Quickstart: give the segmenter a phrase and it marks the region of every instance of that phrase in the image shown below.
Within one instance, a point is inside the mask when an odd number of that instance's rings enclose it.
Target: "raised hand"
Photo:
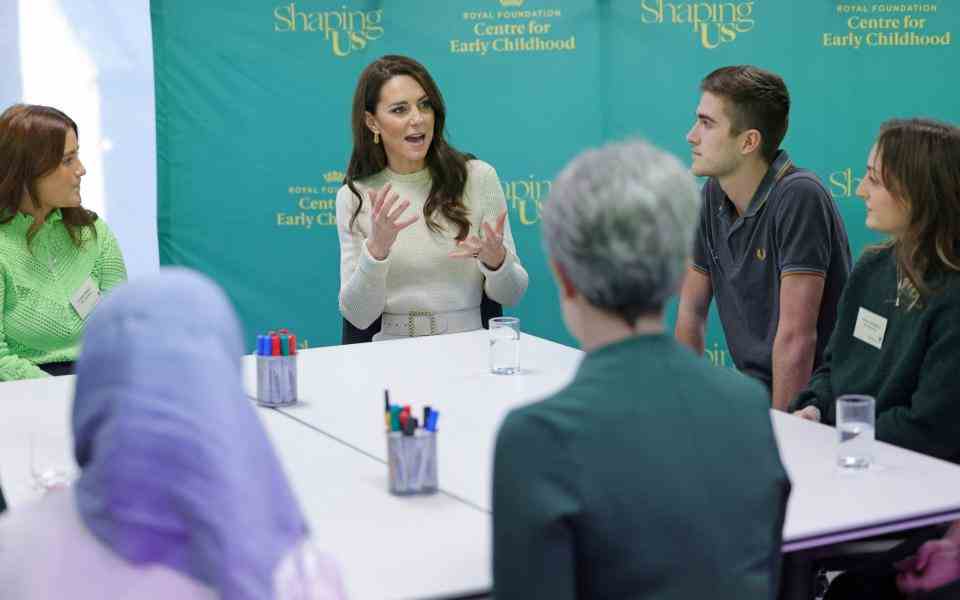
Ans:
[[[506,210],[497,217],[495,225],[491,226],[487,221],[481,224],[482,237],[470,236],[458,243],[458,248],[448,255],[453,258],[479,258],[488,269],[495,270],[502,265],[506,257],[506,250],[503,244],[503,235],[507,214]]]
[[[372,256],[378,260],[384,260],[388,255],[400,231],[418,220],[419,215],[415,215],[404,220],[398,219],[410,204],[406,199],[398,203],[399,195],[392,191],[391,183],[387,183],[381,189],[368,191],[367,195],[371,205],[371,233],[366,242],[368,250]]]

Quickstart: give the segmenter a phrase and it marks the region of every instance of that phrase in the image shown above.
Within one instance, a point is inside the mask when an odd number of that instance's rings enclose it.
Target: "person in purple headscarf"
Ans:
[[[82,474],[71,489],[52,493],[0,521],[0,589],[4,598],[155,598],[247,600],[338,599],[344,596],[335,564],[313,546],[303,516],[274,451],[241,384],[241,334],[234,312],[224,293],[207,278],[184,269],[169,269],[117,289],[98,309],[88,324],[78,364],[73,415],[74,452]]]

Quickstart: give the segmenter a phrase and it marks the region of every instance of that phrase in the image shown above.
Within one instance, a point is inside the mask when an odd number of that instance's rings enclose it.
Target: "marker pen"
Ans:
[[[389,397],[389,391],[384,389],[384,410],[385,424],[388,432],[391,427],[391,415]]]
[[[391,431],[400,431],[400,422],[399,418],[401,410],[399,406],[395,405],[391,405]]]
[[[270,354],[273,356],[277,356],[281,355],[280,337],[275,334],[271,335],[271,350]]]

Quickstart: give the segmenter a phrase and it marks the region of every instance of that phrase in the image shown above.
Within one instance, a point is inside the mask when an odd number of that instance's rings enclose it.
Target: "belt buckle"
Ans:
[[[408,316],[408,331],[409,337],[417,337],[415,319],[421,317],[430,317],[430,330],[429,335],[435,335],[437,331],[435,314],[429,311],[409,311]]]

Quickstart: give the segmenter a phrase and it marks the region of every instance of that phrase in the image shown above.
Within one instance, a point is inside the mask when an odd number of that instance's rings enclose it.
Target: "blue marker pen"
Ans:
[[[264,342],[265,336],[261,334],[257,334],[257,345],[256,354],[262,356],[264,353]]]
[[[270,355],[270,337],[266,335],[263,336],[261,355],[266,356]]]

